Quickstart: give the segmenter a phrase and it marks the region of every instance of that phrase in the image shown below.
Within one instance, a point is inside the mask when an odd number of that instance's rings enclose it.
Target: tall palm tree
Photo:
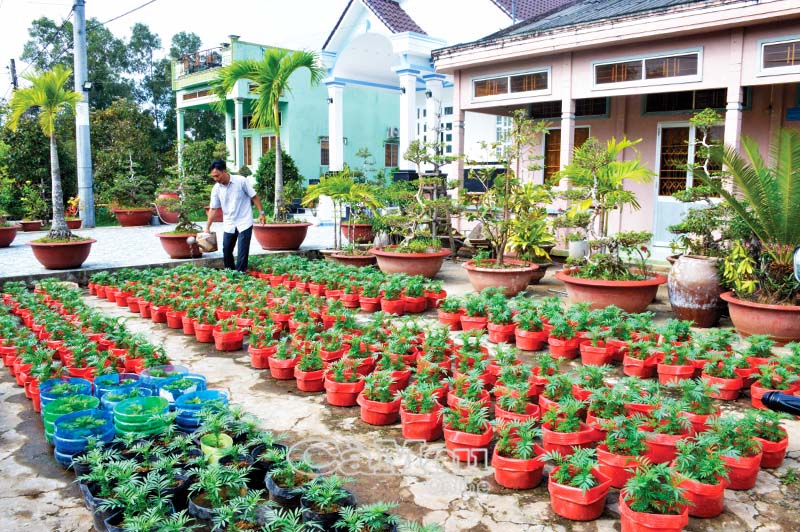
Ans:
[[[223,103],[228,93],[233,90],[238,81],[246,79],[256,84],[255,93],[257,97],[254,103],[253,114],[254,125],[258,128],[270,128],[275,131],[276,143],[274,217],[277,222],[285,219],[284,192],[280,136],[280,113],[279,104],[281,96],[290,92],[289,80],[293,73],[303,68],[310,72],[310,82],[312,86],[318,84],[325,72],[316,53],[305,51],[291,51],[273,48],[267,50],[262,60],[237,60],[221,70],[220,78],[216,83],[215,92]]]
[[[57,65],[54,70],[22,76],[33,85],[15,91],[10,103],[9,127],[15,131],[20,119],[25,112],[32,108],[38,108],[38,115],[41,131],[50,139],[50,158],[52,189],[51,195],[53,216],[53,222],[47,238],[65,240],[72,238],[72,234],[66,224],[58,151],[55,133],[55,125],[58,115],[65,109],[74,109],[77,102],[81,100],[81,94],[66,88],[66,84],[72,74],[72,70]]]

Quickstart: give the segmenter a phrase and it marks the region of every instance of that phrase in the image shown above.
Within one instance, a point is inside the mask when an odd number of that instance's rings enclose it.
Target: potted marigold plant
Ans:
[[[606,431],[603,443],[597,447],[598,469],[610,479],[612,488],[622,488],[632,475],[633,470],[646,450],[645,437],[643,433],[638,430],[639,423],[638,419],[623,416],[619,416],[605,422],[603,427]]]
[[[432,383],[417,383],[411,385],[404,390],[400,391],[401,402],[400,413],[403,438],[414,440],[435,441],[442,437],[442,422],[439,413],[441,407],[437,395],[438,386]]]
[[[399,416],[401,397],[395,395],[392,389],[393,381],[392,372],[387,370],[378,370],[364,378],[365,384],[364,388],[357,398],[357,402],[361,407],[361,420],[371,425],[387,425],[395,423]]]
[[[776,468],[780,466],[786,454],[789,440],[787,430],[780,425],[782,421],[791,418],[786,414],[768,410],[750,410],[745,415],[745,423],[754,428],[756,440],[761,444],[762,452],[762,458],[760,466],[764,468]]]
[[[444,408],[440,411],[443,421],[443,428],[447,451],[450,457],[462,462],[467,462],[471,464],[488,463],[488,447],[493,435],[493,428],[489,421],[488,409],[476,401],[466,401],[461,403],[457,409]]]
[[[325,380],[324,384],[326,392],[326,399],[329,404],[336,406],[355,406],[358,394],[363,390],[365,383],[362,375],[357,372],[358,361],[348,358],[343,358],[328,365],[325,376]]]
[[[755,485],[762,457],[761,443],[756,439],[756,428],[748,420],[736,419],[730,416],[720,416],[711,422],[711,432],[719,438],[720,444],[723,448],[729,448],[735,450],[735,456],[722,456],[727,465],[730,480],[728,488],[734,490],[743,490],[750,489]]]
[[[555,450],[541,455],[542,460],[555,463],[556,468],[550,473],[548,485],[551,507],[556,514],[570,520],[583,521],[590,521],[596,519],[603,513],[606,497],[612,482],[598,469],[595,449],[587,448],[577,448],[572,454],[564,455]]]
[[[673,464],[676,472],[681,478],[678,486],[684,489],[684,494],[688,502],[688,509],[689,515],[694,517],[709,518],[715,517],[722,513],[724,502],[724,492],[728,479],[727,467],[722,455],[731,451],[721,448],[718,436],[708,432],[697,434],[693,439],[679,441],[677,445],[677,454]]]
[[[535,426],[536,420],[520,421],[496,420],[494,425],[497,438],[492,457],[492,465],[495,470],[494,478],[501,486],[511,489],[532,489],[540,484],[545,463],[538,459],[541,449],[533,441],[541,435],[541,430]]]
[[[652,464],[644,462],[638,466],[620,494],[619,505],[622,527],[626,530],[643,530],[656,528],[664,532],[680,532],[688,523],[688,510],[683,488],[679,486],[680,478],[669,464]]]

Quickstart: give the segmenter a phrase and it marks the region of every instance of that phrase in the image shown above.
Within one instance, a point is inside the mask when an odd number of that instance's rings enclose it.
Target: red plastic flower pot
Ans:
[[[472,434],[452,429],[447,426],[443,427],[444,437],[448,454],[453,459],[471,464],[478,465],[482,462],[485,464],[489,463],[488,447],[494,434],[492,426],[487,424],[486,430],[481,434]]]
[[[584,365],[602,366],[611,363],[613,356],[613,351],[603,342],[598,342],[598,346],[592,346],[590,340],[585,340],[581,342],[579,350],[580,350],[581,360]]]
[[[139,304],[139,308],[141,317],[145,319],[151,319],[151,306],[150,302],[142,300]]]
[[[438,292],[431,292],[425,289],[425,296],[427,299],[427,304],[428,308],[439,308],[442,300],[445,299],[447,294],[445,290]]]
[[[515,342],[518,349],[529,351],[541,351],[547,342],[548,334],[546,331],[528,331],[520,329],[517,327],[514,332],[515,336]]]
[[[375,312],[381,308],[381,299],[377,297],[367,297],[362,295],[359,299],[359,304],[361,311],[371,313]]]
[[[456,331],[461,330],[461,313],[454,313],[446,312],[440,309],[437,309],[437,315],[439,323],[443,324],[448,326],[451,331]]]
[[[647,431],[647,439],[645,443],[648,449],[645,456],[655,463],[667,463],[671,462],[675,459],[677,452],[676,448],[677,442],[688,437],[689,433],[678,435],[655,433]],[[639,430],[645,430],[641,426]]]
[[[384,298],[380,298],[380,307],[383,312],[390,314],[394,314],[398,316],[403,316],[405,309],[405,301],[401,299],[392,300]]]
[[[307,372],[299,369],[299,367],[295,366],[294,373],[298,390],[306,392],[320,392],[324,390],[324,370],[313,370]]]
[[[159,306],[155,305],[151,305],[151,320],[155,323],[167,323],[166,313],[172,309],[167,305],[163,305]]]
[[[105,297],[107,301],[114,303],[116,302],[116,294],[118,290],[114,288],[108,287],[105,291]]]
[[[366,376],[373,372],[375,367],[376,363],[375,359],[371,357],[367,357],[360,360],[356,368],[356,372],[361,375]]]
[[[277,345],[274,345],[263,348],[259,348],[252,346],[248,346],[248,353],[250,354],[251,366],[255,369],[265,369],[269,367],[269,362],[268,358],[277,351]]]
[[[792,390],[774,390],[760,387],[756,384],[752,384],[750,388],[751,403],[754,408],[761,409],[766,409],[762,402],[762,398],[765,393],[772,391],[779,391],[785,393],[792,393]]]
[[[115,302],[117,306],[122,307],[128,307],[128,298],[133,294],[128,291],[118,291],[115,295]]]
[[[321,297],[325,296],[326,292],[326,286],[323,284],[311,283],[310,281],[308,284],[308,291],[310,295]],[[282,283],[283,279],[281,279],[278,284]]]
[[[69,373],[70,377],[81,378],[86,380],[93,381],[95,376],[95,367],[89,367],[80,368],[72,367],[69,368]]]
[[[598,469],[593,469],[593,474],[599,485],[584,491],[579,488],[559,484],[553,480],[556,469],[550,476],[548,483],[548,488],[552,510],[559,516],[576,521],[590,521],[599,518],[605,507],[605,500],[612,482]]]
[[[406,411],[401,404],[400,413],[402,432],[403,437],[411,440],[434,441],[440,439],[443,433],[441,416],[439,414],[440,406],[430,413],[413,413]]]
[[[544,463],[536,457],[529,459],[517,459],[504,457],[498,454],[496,447],[492,456],[492,460],[491,464],[495,470],[494,477],[497,483],[506,488],[519,490],[530,489],[534,488],[540,484],[543,476]]]
[[[166,313],[166,319],[167,327],[173,329],[182,329],[183,325],[183,318],[186,314],[185,311],[175,311],[171,310]]]
[[[604,444],[597,447],[598,469],[611,480],[611,486],[618,489],[623,487],[629,478],[633,476],[632,469],[639,464],[637,456],[625,455],[619,455],[609,452],[608,447]]]
[[[463,313],[460,318],[461,328],[465,331],[486,329],[488,324],[488,318],[480,316],[469,316]]]
[[[447,395],[447,404],[449,408],[454,409],[460,409],[461,405],[465,400],[454,394],[451,390]],[[491,396],[487,390],[482,390],[480,396],[479,400],[481,407],[488,407],[491,402]]]
[[[208,324],[203,324],[195,322],[195,337],[198,342],[203,343],[210,343],[214,342],[214,325]]]
[[[405,312],[410,313],[419,313],[424,312],[427,308],[427,298],[423,295],[424,296],[415,297],[405,296],[404,294],[403,298],[404,304],[404,308]]]
[[[392,371],[391,375],[393,381],[390,387],[390,391],[393,393],[403,390],[407,387],[411,376],[411,370],[399,370],[397,371]]]
[[[516,323],[506,324],[501,324],[487,323],[488,337],[489,342],[496,343],[509,343],[515,340]]]
[[[688,510],[688,514],[693,517],[706,518],[712,518],[721,514],[724,508],[724,494],[726,483],[722,478],[717,484],[708,484],[699,482],[683,476],[678,486],[684,489],[684,497],[689,501]]]
[[[526,414],[519,414],[504,410],[496,402],[495,407],[495,418],[499,420],[512,421],[519,421],[538,420],[540,417],[540,406],[533,404],[526,404]]]
[[[788,434],[783,439],[778,442],[770,441],[759,437],[755,438],[761,443],[762,449],[762,457],[760,465],[761,468],[768,468],[770,469],[779,467],[782,463],[786,454],[788,446]]]
[[[324,388],[326,392],[326,399],[328,403],[334,406],[348,407],[356,405],[357,396],[363,389],[366,383],[362,378],[355,382],[347,382],[343,383],[334,381],[326,376],[324,380]]]
[[[551,355],[556,358],[560,358],[573,359],[577,357],[579,350],[580,338],[574,338],[566,340],[550,336],[548,339],[549,350]]]
[[[634,376],[642,378],[650,378],[656,375],[657,368],[657,355],[652,355],[643,360],[625,355],[623,356],[623,373],[628,376]]]
[[[625,491],[620,492],[619,505],[621,528],[621,532],[681,532],[688,523],[688,508],[684,507],[681,513],[676,515],[658,514],[639,512],[633,511],[625,500]]]
[[[711,414],[707,415],[694,414],[694,413],[686,411],[683,412],[683,415],[687,417],[690,421],[692,425],[692,434],[698,434],[706,431],[710,428],[707,423],[707,420],[712,417],[719,416],[720,413],[719,408],[717,411]]]
[[[629,346],[627,341],[614,339],[609,339],[606,343],[606,347],[609,348],[612,354],[612,360],[618,361],[622,361],[626,352],[627,352]]]
[[[359,307],[359,298],[360,298],[359,294],[342,293],[340,300],[346,308],[354,309]]]
[[[728,469],[729,476],[728,489],[737,490],[746,490],[754,487],[758,475],[763,452],[748,457],[744,456],[736,457],[722,456],[723,459]]]
[[[144,367],[145,359],[141,358],[132,358],[126,357],[124,364],[124,372],[128,373],[132,373],[139,374],[143,371]]]
[[[294,378],[294,368],[298,362],[298,358],[281,359],[277,359],[271,356],[268,356],[268,364],[272,378],[279,380],[290,380]]]
[[[31,383],[29,390],[31,399],[34,412],[41,413],[41,397],[38,382]]]
[[[600,434],[593,428],[581,422],[579,432],[563,433],[555,432],[546,425],[542,425],[542,442],[543,446],[546,451],[557,451],[564,456],[568,456],[574,453],[573,447],[587,448],[593,447],[600,438]]]
[[[195,322],[193,318],[187,316],[183,316],[181,320],[182,326],[182,330],[183,334],[188,335],[195,336],[195,330],[194,328]]]
[[[329,363],[334,362],[342,358],[345,351],[345,347],[341,347],[337,350],[329,351],[324,349],[320,349],[320,355],[324,363],[328,364]],[[348,348],[349,351],[349,345]]]
[[[657,368],[658,376],[660,384],[664,385],[686,379],[692,378],[696,369],[693,364],[679,365],[674,365],[658,363]]]
[[[367,400],[362,393],[357,396],[357,404],[361,406],[360,415],[361,419],[366,423],[372,425],[380,426],[392,424],[398,420],[401,400],[399,397],[389,403]]]
[[[710,376],[702,372],[701,379],[709,384],[717,386],[720,390],[715,393],[713,392],[709,394],[712,397],[722,400],[734,400],[738,399],[743,383],[741,377],[731,378],[723,378]]]
[[[553,400],[549,399],[543,395],[538,395],[538,403],[540,408],[540,412],[543,416],[545,412],[551,409],[558,409],[558,402]]]

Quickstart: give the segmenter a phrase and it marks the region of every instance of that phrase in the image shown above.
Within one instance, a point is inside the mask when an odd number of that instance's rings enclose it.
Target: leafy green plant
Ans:
[[[624,456],[633,456],[637,457],[643,454],[646,450],[646,437],[644,433],[639,430],[640,419],[622,416],[618,416],[603,423],[603,429],[607,431],[604,442],[610,452],[617,455]]]
[[[684,495],[684,489],[678,486],[680,479],[671,466],[665,463],[657,464],[651,464],[644,458],[637,467],[633,469],[633,476],[625,483],[624,496],[625,500],[633,511],[638,512],[668,515],[676,515],[681,513],[688,502]]]
[[[443,408],[440,412],[444,425],[448,428],[452,430],[473,434],[483,434],[490,427],[488,409],[482,406],[480,402],[472,401],[463,401],[457,409]]]
[[[376,371],[365,377],[365,386],[362,393],[366,399],[377,402],[388,403],[394,401],[394,395],[391,389],[393,379],[390,371],[384,370]]]
[[[704,432],[697,435],[692,439],[683,439],[678,441],[676,445],[677,453],[675,460],[675,466],[676,472],[698,482],[706,484],[717,485],[721,481],[728,480],[728,468],[722,456],[726,454],[731,454],[729,450],[723,449],[717,436],[708,432]]]
[[[189,492],[194,495],[204,494],[211,508],[220,508],[229,500],[243,493],[246,489],[248,470],[235,467],[216,464],[210,464],[206,467],[193,467],[187,472],[195,479],[189,488]]]
[[[438,409],[439,405],[435,392],[439,386],[416,382],[400,392],[402,406],[407,412],[417,414],[426,414],[431,413]]]
[[[717,412],[717,406],[711,394],[718,392],[719,387],[701,379],[685,379],[675,383],[681,395],[681,399],[686,406],[687,410],[698,415],[709,415]]]
[[[767,410],[750,409],[745,413],[745,417],[743,423],[752,427],[754,431],[755,436],[771,442],[779,442],[787,437],[787,432],[785,428],[780,425],[782,420],[790,419],[790,416],[784,413]]]
[[[528,460],[536,456],[535,452],[534,441],[536,438],[541,437],[541,430],[536,426],[536,420],[522,421],[509,421],[495,420],[494,425],[497,438],[495,449],[502,457],[524,460]]]
[[[348,483],[355,482],[352,478],[345,478],[332,474],[333,475],[320,476],[308,483],[305,487],[303,493],[303,499],[310,504],[312,509],[316,512],[321,514],[337,512],[350,493],[342,487]]]
[[[542,425],[554,432],[563,433],[574,433],[580,431],[581,427],[581,422],[580,411],[585,407],[585,403],[577,400],[571,397],[562,398],[556,407],[547,409],[542,416]]]
[[[552,462],[556,467],[551,474],[551,479],[559,484],[578,488],[585,492],[599,484],[597,477],[593,474],[593,469],[597,467],[596,452],[594,448],[575,448],[573,454],[568,456],[564,456],[557,451],[552,451],[541,454],[540,459],[547,462]]]
[[[729,448],[733,450],[741,456],[746,457],[756,456],[761,450],[761,443],[755,438],[756,434],[755,427],[745,419],[738,419],[725,415],[710,420],[710,432],[715,435],[719,439],[720,445],[724,448]]]

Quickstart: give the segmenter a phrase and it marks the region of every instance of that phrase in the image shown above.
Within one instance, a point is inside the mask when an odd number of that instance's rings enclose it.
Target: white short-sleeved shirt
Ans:
[[[221,208],[223,212],[223,231],[229,233],[234,233],[236,229],[241,232],[253,226],[253,219],[251,203],[251,198],[257,194],[250,182],[244,177],[237,175],[230,175],[230,182],[226,185],[215,183],[211,192],[210,208]]]

